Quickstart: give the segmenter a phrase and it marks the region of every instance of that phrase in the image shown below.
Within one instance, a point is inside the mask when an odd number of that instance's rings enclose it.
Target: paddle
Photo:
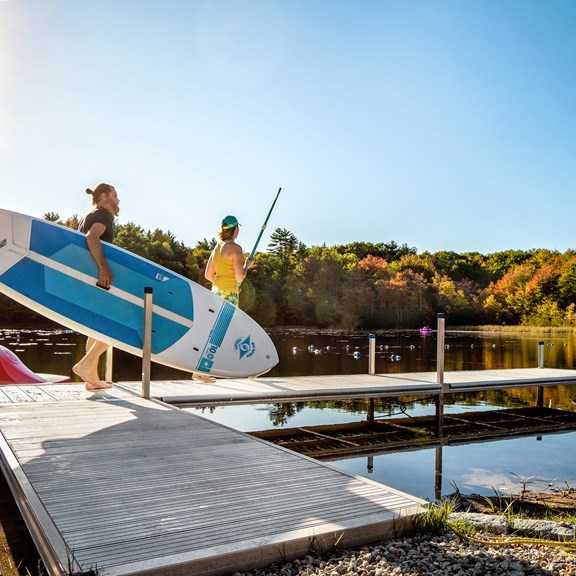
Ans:
[[[275,197],[271,207],[265,220],[260,232],[253,249],[249,256],[249,260],[254,260],[254,256],[259,242],[261,238],[266,227],[268,221],[281,191],[281,187],[279,187],[278,191]]]

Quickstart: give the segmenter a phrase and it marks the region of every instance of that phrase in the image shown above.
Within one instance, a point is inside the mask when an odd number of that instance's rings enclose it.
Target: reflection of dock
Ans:
[[[457,414],[444,414],[443,425],[439,431],[437,417],[429,416],[420,417],[379,419],[343,424],[265,430],[250,433],[255,436],[290,450],[324,461],[339,460],[350,458],[367,457],[367,473],[373,473],[376,457],[387,453],[425,449],[435,449],[434,495],[438,501],[442,496],[443,447],[535,436],[539,439],[544,435],[576,430],[576,412],[538,407],[472,412]]]
[[[576,430],[576,412],[534,407],[490,411],[468,412],[460,414],[444,414],[443,435],[437,435],[437,419],[433,416],[423,416],[380,419],[342,424],[273,429],[250,433],[255,436],[283,447],[320,460],[330,460],[369,454],[374,455],[395,451],[470,443],[572,430]]]
[[[310,549],[325,550],[335,546],[354,546],[394,536],[404,520],[417,512],[423,501],[388,487],[343,473],[323,464],[165,404],[136,397],[133,393],[115,387],[107,394],[88,394],[80,384],[0,386],[0,468],[6,477],[50,576],[93,573],[101,576],[227,574],[304,556]]]
[[[431,395],[440,396],[443,386],[437,382],[437,373],[335,375],[325,376],[263,377],[251,379],[220,379],[210,383],[204,383],[192,380],[151,382],[151,396],[172,404],[195,405],[208,405],[243,404],[274,402],[316,401],[352,398]],[[536,368],[444,372],[445,393],[472,392],[576,384],[576,370]],[[120,385],[138,393],[142,388],[141,382],[124,382]]]

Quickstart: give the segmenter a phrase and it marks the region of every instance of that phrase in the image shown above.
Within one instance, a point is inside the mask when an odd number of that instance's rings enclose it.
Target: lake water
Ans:
[[[437,495],[451,493],[456,486],[463,492],[490,495],[517,491],[524,480],[532,490],[576,485],[576,465],[572,456],[576,439],[576,432],[563,433],[438,448],[429,448],[333,461],[330,465],[431,500]],[[546,367],[575,368],[576,341],[572,335],[544,335],[446,331],[445,371],[537,367],[538,343],[544,341],[544,363]],[[280,363],[267,375],[276,376],[368,373],[368,333],[291,330],[270,331],[279,353]],[[194,413],[242,431],[255,431],[273,428],[354,422],[366,418],[366,403],[361,399],[346,402],[271,404],[187,409]],[[71,368],[82,355],[85,338],[69,330],[30,330],[0,329],[0,344],[9,347],[34,372],[72,375]],[[376,332],[376,371],[380,373],[431,372],[436,370],[436,335],[423,336],[414,331]],[[446,407],[447,414],[518,406],[533,406],[536,402],[536,389],[528,389],[453,396]],[[436,409],[433,400],[400,399],[381,399],[376,404],[376,417],[395,417],[433,415]],[[115,350],[114,361],[114,381],[138,380],[142,374],[141,359]],[[545,388],[545,405],[570,410],[575,410],[576,386]],[[153,364],[152,379],[189,379],[191,375]]]

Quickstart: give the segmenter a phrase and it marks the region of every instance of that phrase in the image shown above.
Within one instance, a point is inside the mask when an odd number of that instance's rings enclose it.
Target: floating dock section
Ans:
[[[446,372],[444,376],[445,386],[437,382],[437,374],[431,372],[409,373],[332,375],[280,377],[264,377],[241,379],[221,379],[206,383],[193,380],[151,382],[151,395],[170,404],[195,406],[288,402],[298,402],[342,399],[424,395],[438,396],[444,391],[448,393],[467,393],[518,388],[543,387],[576,384],[576,370],[536,368],[508,369]],[[138,393],[142,387],[141,382],[122,382],[121,387]]]

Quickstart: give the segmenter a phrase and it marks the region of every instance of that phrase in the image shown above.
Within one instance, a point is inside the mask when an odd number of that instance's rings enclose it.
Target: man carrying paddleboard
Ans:
[[[86,189],[86,193],[92,196],[92,210],[84,216],[79,225],[78,230],[86,234],[87,245],[98,267],[98,286],[108,291],[114,278],[113,274],[109,267],[103,252],[101,241],[112,243],[114,239],[114,217],[118,215],[120,201],[114,187],[108,184],[100,183],[94,190]],[[86,354],[73,368],[74,373],[86,382],[86,389],[91,391],[111,388],[111,384],[101,381],[98,374],[98,365],[100,356],[108,349],[108,344],[101,342],[89,337],[86,344]]]
[[[221,228],[218,233],[219,241],[211,254],[206,267],[205,276],[213,285],[212,291],[236,306],[239,306],[240,285],[245,278],[249,269],[253,268],[254,262],[249,258],[244,259],[242,247],[234,241],[238,237],[240,224],[234,216],[229,215],[222,220]]]

